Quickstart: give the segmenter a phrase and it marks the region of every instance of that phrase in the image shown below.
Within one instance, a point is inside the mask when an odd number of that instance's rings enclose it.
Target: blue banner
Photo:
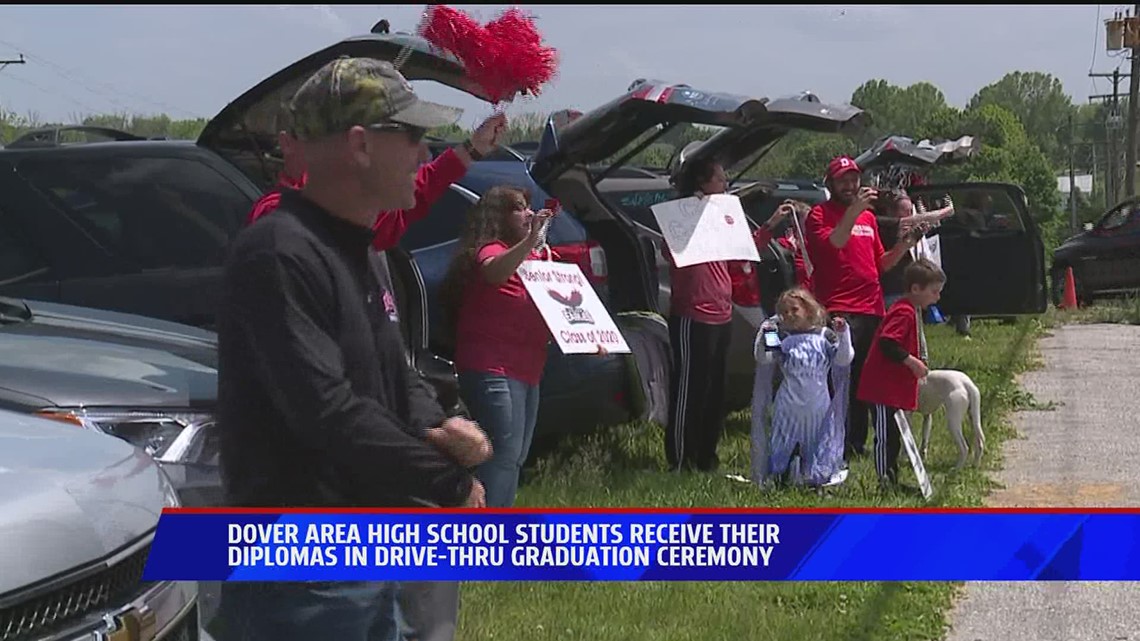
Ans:
[[[898,581],[1140,580],[1140,511],[921,511],[597,510],[455,511],[435,510],[323,512],[261,512],[169,510],[161,517],[143,580],[278,581],[398,580],[404,581]]]

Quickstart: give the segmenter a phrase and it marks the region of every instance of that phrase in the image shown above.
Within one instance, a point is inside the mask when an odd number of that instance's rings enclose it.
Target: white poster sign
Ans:
[[[600,346],[610,353],[629,353],[630,349],[598,296],[578,266],[574,264],[534,260],[522,262],[517,272],[531,298],[537,307],[563,354],[595,354]]]
[[[717,194],[701,198],[691,197],[660,203],[651,207],[677,267],[685,267],[696,264],[726,260],[735,260],[759,262],[760,258],[738,197],[726,194]]]
[[[933,494],[933,489],[911,431],[905,411],[898,410],[896,416],[904,447],[910,460],[921,489],[924,499],[929,500]]]
[[[917,259],[924,257],[931,261],[940,268],[942,267],[941,258],[941,244],[939,235],[937,234],[920,239],[911,250],[912,258]]]

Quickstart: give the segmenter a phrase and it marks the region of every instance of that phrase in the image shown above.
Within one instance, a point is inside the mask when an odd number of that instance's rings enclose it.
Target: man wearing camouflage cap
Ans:
[[[460,110],[420,101],[406,80],[387,62],[346,57],[327,64],[298,89],[290,104],[296,136],[307,165],[308,179],[302,191],[286,190],[274,215],[240,232],[226,266],[218,328],[221,471],[229,504],[241,507],[484,506],[483,488],[467,470],[490,457],[490,444],[477,426],[463,419],[446,417],[430,389],[407,363],[393,294],[378,276],[369,248],[376,211],[411,207],[414,202],[414,181],[426,129],[456,122]],[[394,583],[225,583],[222,603],[226,639],[256,640],[331,639],[386,641],[397,639]]]

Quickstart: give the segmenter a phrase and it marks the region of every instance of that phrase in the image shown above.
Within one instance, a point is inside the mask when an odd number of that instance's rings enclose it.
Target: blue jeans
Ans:
[[[473,418],[489,436],[493,450],[493,456],[478,468],[476,475],[485,488],[487,507],[513,507],[516,495],[520,471],[529,453],[537,418],[540,388],[509,377],[472,371],[463,371],[458,374],[461,394]]]
[[[397,583],[391,582],[231,582],[222,584],[221,608],[223,629],[218,641],[309,641],[315,639],[335,639],[339,641],[399,641],[401,636],[396,617]]]

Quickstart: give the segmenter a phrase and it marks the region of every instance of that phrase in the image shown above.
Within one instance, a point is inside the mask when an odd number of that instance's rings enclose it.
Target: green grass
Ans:
[[[1046,320],[1051,324],[1076,324],[1103,323],[1140,325],[1140,296],[1129,296],[1123,298],[1099,301],[1090,306],[1073,310],[1061,310],[1053,309],[1046,316]]]
[[[462,640],[591,640],[662,639],[883,640],[942,639],[947,615],[960,584],[945,583],[511,583],[464,583],[459,636]],[[987,474],[1000,466],[1001,443],[1015,434],[1007,419],[1012,410],[1031,405],[1032,399],[1017,388],[1013,377],[1034,365],[1034,341],[1044,326],[1039,319],[1026,318],[1013,325],[975,321],[972,340],[965,340],[945,326],[927,328],[932,367],[966,370],[982,391],[987,450],[981,470],[968,467],[955,474],[956,449],[944,429],[935,427],[927,467],[936,493],[929,504],[911,492],[881,493],[870,458],[853,462],[847,484],[825,495],[805,490],[764,490],[723,478],[727,472],[748,476],[748,412],[732,416],[720,448],[722,470],[715,474],[678,474],[665,471],[662,428],[652,424],[629,424],[584,437],[571,438],[536,462],[519,494],[519,506],[919,506],[923,505],[978,506],[993,485]],[[917,485],[904,453],[899,464],[904,484]]]

